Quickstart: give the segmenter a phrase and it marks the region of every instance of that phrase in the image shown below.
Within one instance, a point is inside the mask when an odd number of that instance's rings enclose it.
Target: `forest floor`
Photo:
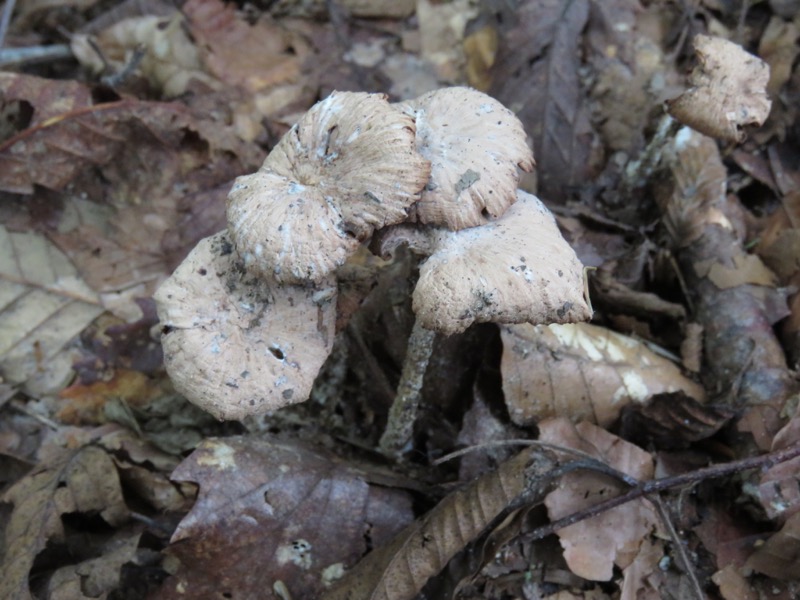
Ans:
[[[264,598],[656,599],[787,600],[800,597],[800,415],[796,367],[800,358],[800,1],[464,0],[441,1],[4,0],[0,31],[0,599]],[[166,372],[153,294],[199,241],[226,228],[226,198],[236,177],[257,171],[268,153],[310,107],[336,90],[381,93],[397,103],[449,86],[469,86],[492,96],[518,115],[537,164],[518,184],[544,201],[583,265],[594,315],[590,323],[552,325],[479,323],[451,336],[436,335],[412,436],[400,453],[381,451],[380,442],[397,389],[415,319],[411,301],[419,265],[404,251],[391,262],[361,251],[339,270],[336,332],[308,401],[237,421],[220,421],[177,394]],[[701,34],[738,44],[708,47]]]

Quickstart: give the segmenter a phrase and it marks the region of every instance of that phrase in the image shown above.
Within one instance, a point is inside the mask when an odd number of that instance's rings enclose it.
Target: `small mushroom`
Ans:
[[[336,282],[326,280],[318,287],[283,286],[262,279],[248,272],[224,231],[201,241],[154,295],[163,329],[162,341],[166,367],[176,389],[194,403],[221,419],[238,419],[306,400],[318,372],[331,350],[334,337]]]
[[[456,232],[439,230],[435,233],[433,254],[420,266],[420,276],[413,294],[413,308],[417,318],[424,327],[449,335],[463,331],[474,322],[550,324],[581,321],[591,318],[591,310],[584,297],[583,266],[572,249],[562,237],[552,215],[537,197],[522,191],[517,191],[518,199],[500,218],[485,225]]]
[[[405,220],[429,177],[430,165],[417,151],[415,145],[415,124],[412,117],[391,106],[382,94],[336,92],[313,106],[273,149],[257,174],[239,177],[229,195],[228,217],[231,236],[238,251],[256,271],[281,282],[296,283],[321,280],[341,264],[376,229]]]
[[[500,217],[515,200],[519,174],[518,167],[530,172],[535,164],[522,124],[514,113],[490,96],[469,88],[455,87],[433,91],[400,106],[415,118],[417,149],[431,164],[430,178],[415,208],[417,219],[424,224],[444,226],[453,231],[480,225],[492,218]]]

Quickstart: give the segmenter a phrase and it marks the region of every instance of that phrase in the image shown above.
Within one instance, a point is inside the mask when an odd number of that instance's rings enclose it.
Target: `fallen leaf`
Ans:
[[[660,527],[654,509],[648,500],[638,499],[557,531],[564,551],[564,556],[571,570],[578,576],[595,581],[608,581],[612,580],[614,565],[625,570],[637,559],[643,541]],[[540,440],[586,452],[625,474],[640,480],[651,479],[654,471],[652,457],[641,449],[587,422],[574,425],[566,419],[551,419],[539,424]],[[545,502],[551,520],[556,520],[622,493],[624,485],[612,481],[608,476],[584,471],[567,474],[560,479],[557,489],[547,495]]]
[[[770,76],[769,66],[757,57],[744,51],[738,44],[721,38],[698,34],[693,41],[699,64],[691,74],[689,82],[692,87],[677,98],[668,101],[668,111],[673,117],[703,134],[733,142],[742,142],[745,136],[743,128],[748,125],[761,125],[769,114],[771,103],[765,90]]]
[[[582,97],[579,73],[581,66],[581,34],[587,24],[590,8],[590,0],[575,0],[566,4],[560,0],[528,0],[516,9],[515,25],[506,35],[492,71],[493,83],[489,93],[517,114],[533,141],[537,167],[538,194],[549,201],[564,203],[570,187],[586,180],[589,174],[590,151],[597,138],[590,123],[588,106]]]
[[[323,600],[410,600],[415,597],[429,579],[441,571],[452,557],[506,511],[522,501],[532,504],[538,503],[551,484],[553,475],[547,477],[556,465],[554,461],[537,450],[527,449],[500,465],[498,469],[479,478],[466,487],[451,493],[422,519],[407,527],[389,544],[367,555],[335,586],[323,596]]]
[[[95,35],[77,34],[71,37],[71,50],[81,64],[98,75],[110,68],[117,73],[126,69],[136,53],[142,57],[137,68],[153,88],[168,98],[173,98],[185,93],[192,81],[201,82],[214,90],[221,83],[207,74],[203,67],[198,49],[187,33],[185,19],[178,11],[169,16],[158,16],[148,15],[127,18],[117,22]]]
[[[44,236],[33,232],[17,233],[9,231],[0,224],[0,333],[0,373],[5,380],[17,384],[24,384],[29,392],[35,394],[51,392],[60,389],[70,377],[73,357],[67,345],[104,310],[97,294],[83,281],[73,263]]]
[[[5,492],[1,500],[14,506],[5,533],[5,559],[0,566],[0,598],[32,599],[28,586],[30,572],[39,553],[49,544],[64,541],[65,532],[62,516],[68,513],[98,514],[109,526],[118,526],[128,519],[128,512],[113,462],[106,452],[95,446],[86,446],[64,456],[58,463],[37,468]]]
[[[405,492],[368,484],[367,475],[343,465],[300,443],[285,443],[257,437],[207,439],[173,472],[173,479],[198,482],[200,489],[197,502],[178,527],[171,541],[168,552],[180,559],[181,567],[160,589],[155,598],[202,597],[213,594],[268,598],[276,597],[272,591],[279,580],[297,598],[318,596],[327,584],[374,545],[382,544],[411,518],[411,501]]]
[[[504,348],[501,366],[504,392],[511,419],[516,425],[528,425],[549,417],[566,416],[573,421],[588,420],[606,427],[615,421],[626,404],[645,401],[654,394],[680,390],[701,401],[705,398],[703,388],[683,375],[675,364],[651,351],[641,342],[604,328],[588,324],[537,326],[523,324],[500,327]]]
[[[781,529],[766,540],[763,544],[759,545],[747,561],[746,567],[773,578],[787,581],[796,580],[797,574],[800,570],[800,511],[791,516],[785,523]]]

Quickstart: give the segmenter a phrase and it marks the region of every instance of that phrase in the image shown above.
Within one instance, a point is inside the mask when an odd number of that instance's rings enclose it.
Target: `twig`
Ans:
[[[595,516],[636,499],[665,490],[725,476],[734,473],[757,468],[766,469],[776,464],[787,461],[800,455],[800,442],[785,449],[756,457],[753,457],[700,469],[681,475],[642,482],[624,494],[599,503],[538,528],[520,537],[522,542],[530,542],[544,538],[561,529],[573,524]]]
[[[705,596],[694,569],[684,546],[683,542],[678,533],[675,529],[668,511],[662,498],[656,494],[646,496],[656,506],[662,523],[673,542],[674,547],[682,567],[690,582],[693,594],[697,600],[705,600]]]
[[[4,5],[2,14],[0,17],[0,49],[4,44],[6,35],[15,6],[17,0],[6,0]]]
[[[64,44],[59,45],[37,46],[5,48],[0,49],[0,66],[6,67],[18,65],[26,63],[56,60],[71,58],[73,55],[69,46]]]

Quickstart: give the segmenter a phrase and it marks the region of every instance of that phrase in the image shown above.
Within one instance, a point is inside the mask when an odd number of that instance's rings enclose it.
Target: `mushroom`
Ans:
[[[334,338],[336,288],[333,279],[324,280],[319,286],[282,286],[255,276],[245,269],[244,261],[237,256],[226,232],[221,232],[201,241],[154,295],[163,329],[162,341],[166,368],[177,391],[219,419],[240,419],[246,416],[269,411],[307,399],[316,376],[331,350]]]
[[[573,250],[561,236],[553,216],[537,197],[520,190],[516,193],[518,199],[500,218],[485,225],[456,232],[438,229],[433,235],[433,253],[421,266],[419,279],[413,294],[413,309],[417,318],[424,327],[448,335],[463,331],[474,322],[550,324],[581,321],[590,318],[592,312],[584,298],[583,267]]]
[[[474,322],[550,324],[589,320],[592,311],[585,297],[583,266],[572,249],[563,238],[551,213],[537,197],[518,189],[516,203],[512,204],[501,217],[484,225],[459,231],[397,227],[380,240],[382,254],[389,255],[398,243],[407,242],[416,252],[431,255],[420,265],[420,275],[413,293],[413,308],[416,320],[412,330],[397,396],[390,410],[388,424],[380,442],[381,450],[388,455],[400,453],[411,437],[424,375],[432,350],[436,331],[448,335],[464,331]]]
[[[416,124],[416,147],[431,164],[430,178],[415,209],[417,219],[424,224],[445,226],[452,231],[482,225],[490,218],[498,218],[516,199],[516,191],[519,178],[518,167],[525,171],[531,171],[535,164],[522,124],[514,113],[490,96],[469,88],[455,87],[433,91],[401,105],[406,112],[414,116]]]
[[[403,221],[429,178],[430,164],[415,150],[415,124],[413,118],[391,106],[382,94],[335,92],[316,105],[286,134],[267,157],[259,172],[238,178],[229,195],[228,210],[229,229],[237,250],[250,268],[280,282],[292,283],[319,282],[341,265],[375,229]]]

